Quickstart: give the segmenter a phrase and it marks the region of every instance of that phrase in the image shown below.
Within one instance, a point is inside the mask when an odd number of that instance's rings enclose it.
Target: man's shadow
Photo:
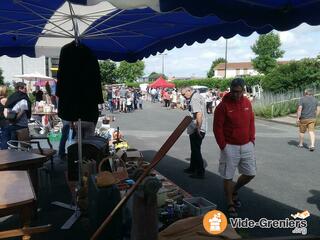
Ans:
[[[310,197],[307,200],[307,202],[311,204],[315,204],[317,207],[319,211],[320,209],[320,191],[318,190],[310,190],[309,192],[314,195]]]
[[[294,140],[290,140],[289,142],[288,140],[288,145],[289,145],[293,146],[298,147],[299,143],[298,141]],[[309,149],[308,145],[304,143],[303,146],[303,148]]]
[[[206,168],[208,165],[208,163],[206,159],[203,159],[204,168]],[[184,159],[189,162],[191,161],[191,158],[189,157]]]

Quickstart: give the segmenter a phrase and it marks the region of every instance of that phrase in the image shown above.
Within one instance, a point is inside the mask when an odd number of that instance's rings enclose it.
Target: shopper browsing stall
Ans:
[[[7,148],[7,141],[12,140],[17,140],[16,131],[24,128],[28,128],[28,120],[31,116],[31,103],[28,96],[26,92],[27,92],[26,84],[21,82],[15,83],[15,92],[9,96],[5,106],[5,110],[4,113],[10,124],[6,127],[4,139],[4,144],[5,144],[4,148]]]
[[[189,102],[189,111],[193,119],[192,123],[188,127],[187,133],[189,134],[190,143],[191,149],[191,155],[190,166],[183,171],[191,174],[190,177],[195,178],[204,178],[205,172],[201,151],[201,147],[202,141],[205,136],[207,126],[205,110],[206,109],[205,100],[199,93],[193,91],[190,87],[185,87],[187,88],[182,89],[181,93]]]
[[[256,164],[254,152],[255,132],[254,115],[250,101],[245,97],[243,96],[245,83],[243,79],[237,78],[231,82],[231,92],[226,94],[223,98],[221,103],[215,108],[214,117],[213,129],[216,140],[221,150],[219,164],[219,172],[224,180],[224,189],[227,200],[229,217],[237,217],[236,207],[240,207],[240,202],[238,198],[238,190],[252,180],[256,174]],[[241,175],[234,185],[233,180],[236,169],[237,167]]]

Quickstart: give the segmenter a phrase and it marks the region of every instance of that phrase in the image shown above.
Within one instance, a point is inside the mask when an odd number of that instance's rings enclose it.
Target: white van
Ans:
[[[208,87],[206,86],[195,85],[190,87],[195,91],[196,91],[205,98],[206,96],[207,91],[208,93]]]

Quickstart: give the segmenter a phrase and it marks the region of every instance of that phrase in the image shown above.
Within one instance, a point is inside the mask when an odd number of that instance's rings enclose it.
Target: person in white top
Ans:
[[[154,87],[152,90],[151,88],[151,92],[152,102],[155,102],[157,97],[157,91]]]
[[[27,91],[26,84],[21,82],[15,83],[15,92],[9,96],[5,106],[4,114],[10,122],[9,126],[6,128],[5,133],[6,142],[10,140],[17,140],[16,133],[17,130],[25,128],[28,128],[28,120],[31,116],[31,103],[26,93]],[[5,146],[6,149],[9,146]]]
[[[126,100],[127,112],[131,112],[133,110],[132,105],[132,99],[131,94],[128,94]]]
[[[172,109],[176,108],[177,104],[177,92],[174,90],[173,89],[171,96],[170,95],[171,101],[171,107]]]
[[[210,114],[212,113],[212,104],[213,98],[212,91],[213,90],[209,89],[205,96],[206,108],[207,113]]]

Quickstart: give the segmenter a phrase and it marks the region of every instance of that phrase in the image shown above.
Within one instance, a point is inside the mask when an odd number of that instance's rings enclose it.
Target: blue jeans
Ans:
[[[1,149],[8,149],[8,144],[6,143],[10,140],[17,140],[17,138],[16,131],[22,129],[27,128],[29,127],[14,125],[9,125],[7,126],[2,128],[1,130],[2,134],[1,141]]]
[[[5,141],[4,134],[5,129],[6,128],[2,127],[0,129],[0,150],[5,149],[4,146],[5,148],[4,141]]]
[[[65,148],[67,140],[69,135],[70,125],[68,121],[63,120],[63,124],[61,137],[59,145],[59,149],[58,154],[60,157],[65,155],[66,154],[65,152]]]
[[[108,102],[109,108],[111,113],[113,113],[113,103],[112,99],[110,100],[108,100]]]

